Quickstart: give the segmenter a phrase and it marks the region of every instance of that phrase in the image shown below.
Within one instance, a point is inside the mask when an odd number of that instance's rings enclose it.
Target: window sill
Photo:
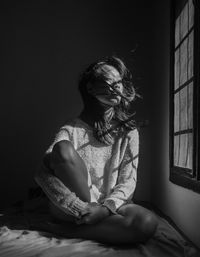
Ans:
[[[185,175],[187,174],[181,174],[173,170],[171,170],[170,175],[170,181],[175,184],[191,190],[195,192],[200,193],[200,181],[198,181],[194,178],[190,178],[192,177]]]

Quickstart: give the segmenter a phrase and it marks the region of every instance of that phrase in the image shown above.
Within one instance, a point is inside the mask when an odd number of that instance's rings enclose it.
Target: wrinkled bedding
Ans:
[[[121,257],[200,257],[200,254],[196,248],[190,243],[165,219],[159,216],[159,225],[156,233],[153,238],[149,240],[146,244],[141,244],[134,246],[130,246],[121,248],[100,244],[96,242],[87,240],[62,238],[53,234],[34,229],[34,224],[38,224],[43,220],[48,219],[47,214],[43,213],[32,212],[30,213],[25,213],[3,214],[0,217],[0,257],[28,257],[32,256],[45,257],[82,257],[86,256],[88,257],[92,256]]]

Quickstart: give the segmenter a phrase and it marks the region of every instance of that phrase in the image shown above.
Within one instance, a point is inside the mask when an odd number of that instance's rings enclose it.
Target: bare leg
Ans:
[[[87,169],[84,162],[75,150],[71,142],[70,142],[66,140],[56,143],[54,147],[52,152],[48,158],[48,163],[51,169],[54,170],[55,175],[73,192],[75,192],[78,197],[83,201],[90,202],[90,192],[88,186],[88,176]]]
[[[157,225],[157,218],[153,213],[146,209],[138,205],[132,204],[128,204],[120,208],[117,215],[112,215],[106,218],[100,222],[96,224],[92,225],[85,225],[87,224],[77,225],[72,223],[66,222],[59,224],[43,224],[45,226],[45,230],[52,232],[64,237],[77,238],[81,238],[91,240],[95,240],[102,243],[106,243],[118,245],[123,244],[132,244],[142,242],[146,242],[155,232]]]

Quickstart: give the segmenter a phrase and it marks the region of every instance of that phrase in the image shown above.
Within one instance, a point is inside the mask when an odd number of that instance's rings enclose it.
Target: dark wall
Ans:
[[[135,104],[138,120],[148,119],[150,110],[149,95],[152,87],[151,80],[152,62],[151,55],[153,43],[153,36],[155,29],[152,24],[152,11],[154,7],[147,1],[114,1],[98,0],[74,1],[27,1],[5,2],[0,11],[1,41],[1,75],[0,79],[1,87],[1,161],[0,184],[0,198],[1,206],[7,205],[25,196],[29,187],[34,185],[33,176],[34,172],[41,160],[43,153],[49,144],[56,130],[66,120],[78,114],[83,106],[77,88],[77,78],[81,71],[91,62],[102,56],[114,54],[122,57],[134,74],[135,83],[144,99]],[[148,189],[150,178],[148,145],[145,139],[149,140],[144,128],[141,132],[141,155],[145,162],[140,161],[139,180],[140,185],[137,190],[138,198],[149,197]]]

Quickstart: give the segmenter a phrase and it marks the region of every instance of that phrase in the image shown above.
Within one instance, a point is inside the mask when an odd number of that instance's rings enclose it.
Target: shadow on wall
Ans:
[[[125,60],[130,69],[144,79],[136,81],[136,86],[140,86],[140,92],[146,100],[137,108],[139,119],[146,119],[148,107],[147,97],[149,93],[149,81],[148,76],[151,72],[151,64],[149,60],[149,47],[152,43],[150,38],[153,31],[151,24],[151,6],[148,1],[118,1],[117,4],[114,0],[108,1],[70,1],[63,3],[53,1],[49,3],[39,3],[31,1],[5,4],[0,10],[1,14],[2,67],[1,86],[2,93],[1,102],[1,136],[2,134],[1,148],[0,199],[2,207],[21,198],[26,194],[29,187],[34,185],[33,178],[34,172],[41,160],[43,153],[48,146],[56,130],[67,119],[77,115],[83,106],[77,90],[77,79],[81,70],[91,62],[102,56],[113,54],[117,54]],[[150,195],[146,188],[145,171],[148,167],[142,164],[145,186],[140,190],[144,196]],[[138,43],[139,47],[134,54],[133,50]]]

